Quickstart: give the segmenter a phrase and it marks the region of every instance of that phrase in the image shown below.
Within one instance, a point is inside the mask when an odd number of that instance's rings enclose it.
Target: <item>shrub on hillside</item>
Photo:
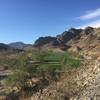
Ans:
[[[66,71],[62,69],[66,68],[64,69],[73,68],[77,68],[82,65],[81,64],[80,60],[76,59],[75,59],[70,55],[67,53],[56,53],[49,51],[50,52],[46,51],[42,51],[42,50],[40,51],[36,50],[35,51],[27,52],[23,53],[18,56],[12,61],[11,62],[12,70],[14,73],[8,77],[6,83],[7,81],[7,84],[14,86],[20,86],[24,85],[25,81],[30,78],[30,79],[34,77],[38,78],[42,78],[42,80],[45,80],[50,82],[58,79],[60,74],[61,74],[60,71]]]

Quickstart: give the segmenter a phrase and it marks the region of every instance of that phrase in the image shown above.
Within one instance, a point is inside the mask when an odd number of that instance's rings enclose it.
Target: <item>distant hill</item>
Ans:
[[[11,50],[11,47],[6,44],[2,43],[0,43],[0,51],[4,51]]]
[[[22,42],[14,42],[9,44],[8,44],[11,48],[18,49],[23,49],[27,47],[32,47],[32,45],[30,44],[26,44]]]

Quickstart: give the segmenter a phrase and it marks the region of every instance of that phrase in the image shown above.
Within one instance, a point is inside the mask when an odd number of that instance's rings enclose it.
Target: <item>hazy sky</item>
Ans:
[[[92,26],[96,27],[100,26],[100,0],[0,0],[0,42],[9,43],[9,42],[22,41],[26,43],[33,43],[38,37],[43,36],[47,36],[49,35],[54,36],[72,27],[81,28],[79,27],[83,28],[89,25]]]

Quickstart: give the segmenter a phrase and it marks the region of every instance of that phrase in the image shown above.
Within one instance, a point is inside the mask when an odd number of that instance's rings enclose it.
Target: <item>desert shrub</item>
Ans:
[[[30,52],[26,52],[22,53],[15,58],[16,59],[11,60],[10,64],[11,68],[14,73],[15,74],[10,75],[7,79],[6,83],[11,85],[16,86],[16,85],[20,86],[24,85],[25,81],[30,78],[30,79],[34,77],[39,78],[41,77],[43,81],[44,80],[51,82],[58,79],[61,73],[59,72],[62,71],[65,67],[67,70],[68,66],[70,68],[78,68],[81,64],[80,60],[76,59],[75,59],[69,54],[65,52],[66,53],[56,53],[49,51],[50,52],[46,51],[42,51],[34,50]]]
[[[28,73],[21,70],[16,70],[11,76],[10,74],[6,80],[6,83],[11,86],[19,86],[17,87],[24,85],[25,81],[28,76]]]
[[[81,64],[81,60],[72,58],[70,57],[65,57],[63,60],[62,65],[69,68],[76,68],[80,67],[82,63]]]

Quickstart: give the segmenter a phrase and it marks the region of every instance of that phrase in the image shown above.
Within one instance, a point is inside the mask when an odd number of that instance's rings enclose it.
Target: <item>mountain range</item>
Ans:
[[[19,49],[20,50],[24,50],[26,48],[32,47],[32,45],[30,44],[26,44],[22,42],[13,42],[8,44],[0,43],[0,51],[6,51]]]
[[[78,29],[72,28],[67,31],[64,31],[64,32],[60,34],[55,37],[48,36],[46,37],[41,37],[36,40],[33,45],[31,44],[26,44],[22,42],[15,42],[8,44],[0,43],[0,51],[7,50],[16,49],[20,49],[22,50],[26,48],[31,48],[29,47],[33,48],[54,49],[58,49],[66,51],[68,50],[71,51],[80,51],[80,50],[89,52],[93,51],[91,52],[99,52],[100,50],[100,28],[87,27],[84,29]]]

